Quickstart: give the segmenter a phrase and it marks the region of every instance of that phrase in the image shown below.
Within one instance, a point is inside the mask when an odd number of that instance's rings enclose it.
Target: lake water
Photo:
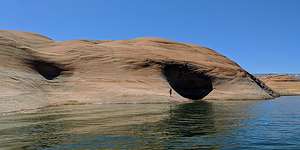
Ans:
[[[44,108],[39,110],[15,113],[1,114],[0,119],[0,149],[22,149],[26,150],[45,149],[73,149],[77,150],[90,149],[178,149],[196,149],[231,150],[235,149],[272,150],[276,149],[281,150],[300,149],[300,97],[282,97],[275,100],[259,101],[223,101],[201,102],[181,104],[116,104],[94,105],[74,105]]]

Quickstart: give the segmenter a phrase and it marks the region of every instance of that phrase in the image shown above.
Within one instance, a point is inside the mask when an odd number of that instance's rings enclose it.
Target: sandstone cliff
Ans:
[[[264,82],[275,91],[279,93],[282,96],[291,96],[300,95],[300,78],[299,76],[291,75],[284,75],[273,74],[269,75],[264,75],[257,77],[260,79]]]
[[[0,78],[1,82],[0,91],[0,109],[1,111],[43,107],[43,106],[73,103],[151,103],[175,101],[182,101],[190,99],[196,100],[203,99],[208,100],[213,99],[217,100],[222,99],[271,99],[279,95],[258,79],[253,76],[240,67],[239,65],[211,49],[199,46],[169,41],[163,39],[143,38],[128,40],[105,41],[79,40],[59,42],[54,41],[44,36],[32,33],[12,31],[0,31]],[[173,88],[173,96],[169,98],[169,88]]]

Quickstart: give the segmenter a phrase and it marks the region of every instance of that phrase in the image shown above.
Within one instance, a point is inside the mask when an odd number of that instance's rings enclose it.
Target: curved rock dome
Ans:
[[[80,103],[150,103],[193,100],[228,99],[267,99],[279,96],[259,80],[244,70],[236,63],[211,49],[195,45],[175,42],[162,39],[147,38],[143,38],[128,40],[109,40],[105,41],[93,40],[81,40],[58,42],[44,36],[32,33],[12,31],[0,31],[0,77],[1,83],[0,92],[0,110],[5,111],[26,109],[27,108],[36,108],[50,105],[54,105]],[[169,97],[169,88],[175,89],[172,97]]]

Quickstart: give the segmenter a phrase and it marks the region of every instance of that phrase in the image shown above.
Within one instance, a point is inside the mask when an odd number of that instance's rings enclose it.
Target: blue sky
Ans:
[[[139,37],[160,37],[183,42],[187,42],[205,46],[214,49],[240,64],[244,68],[253,73],[300,73],[300,0],[7,0],[1,1],[0,12],[0,29],[18,30],[36,32],[57,40],[84,39],[127,39]]]

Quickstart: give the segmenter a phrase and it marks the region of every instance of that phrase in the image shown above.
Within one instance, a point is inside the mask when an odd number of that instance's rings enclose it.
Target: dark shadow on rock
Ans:
[[[198,71],[196,70],[198,69],[186,64],[165,64],[162,68],[162,72],[166,79],[170,85],[177,93],[186,98],[194,100],[198,100],[203,98],[209,94],[213,89],[212,81],[209,76],[205,75],[205,74]]]
[[[60,67],[57,67],[59,66],[53,63],[43,61],[39,60],[33,60],[28,63],[31,65],[32,69],[36,70],[39,74],[41,74],[44,78],[48,80],[52,80],[59,76],[64,71],[66,71]]]

